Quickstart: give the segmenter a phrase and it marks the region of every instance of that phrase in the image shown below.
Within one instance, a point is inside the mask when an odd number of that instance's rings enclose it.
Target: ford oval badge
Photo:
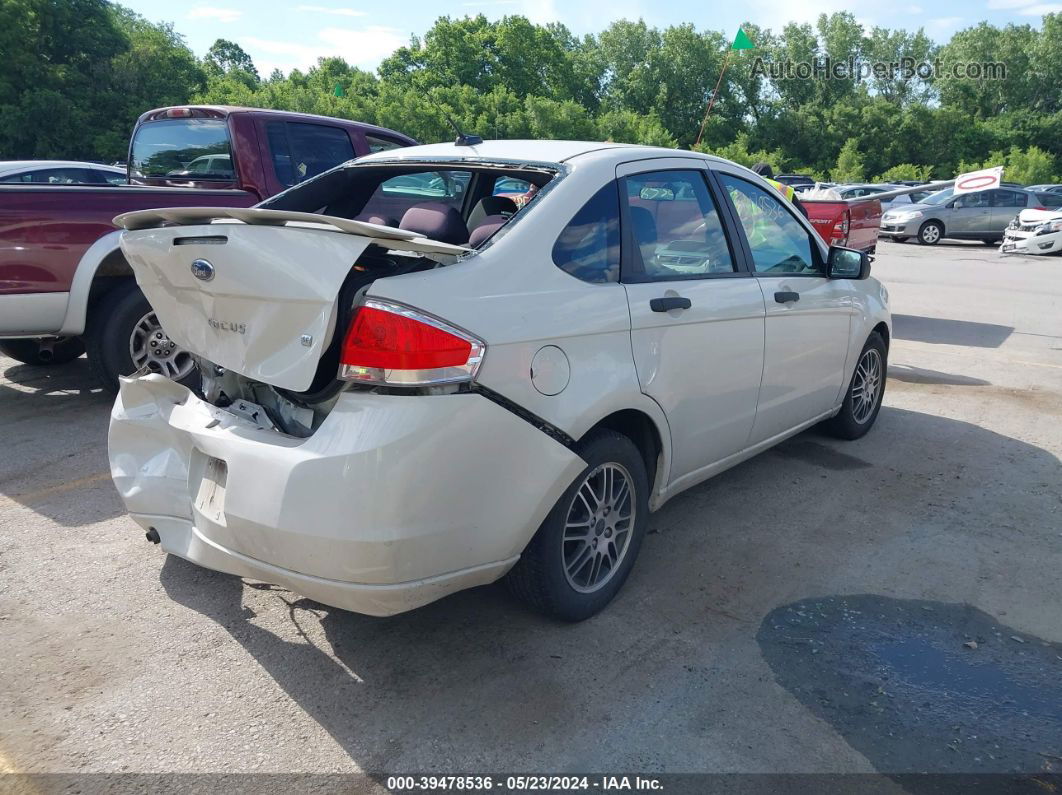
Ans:
[[[208,261],[204,259],[196,259],[191,264],[191,273],[198,279],[204,281],[209,281],[213,279],[215,274],[214,266]]]

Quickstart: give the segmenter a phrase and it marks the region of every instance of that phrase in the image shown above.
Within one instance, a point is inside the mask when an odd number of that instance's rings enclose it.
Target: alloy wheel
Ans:
[[[147,313],[136,323],[130,336],[129,345],[130,356],[137,372],[144,371],[161,374],[172,380],[180,380],[191,374],[195,366],[194,360],[189,352],[177,346],[164,332],[154,312]]]
[[[880,396],[883,379],[882,358],[878,350],[871,348],[864,352],[857,367],[851,388],[852,410],[853,417],[857,423],[861,425],[867,422],[873,414]]]
[[[568,511],[562,539],[562,556],[567,582],[575,590],[582,593],[592,593],[603,587],[614,575],[621,565],[627,553],[635,520],[635,498],[631,474],[619,463],[605,463],[588,473],[577,490]]]

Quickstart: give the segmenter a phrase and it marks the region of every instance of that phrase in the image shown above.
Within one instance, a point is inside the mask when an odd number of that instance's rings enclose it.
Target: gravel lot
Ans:
[[[330,609],[283,590],[203,570],[164,555],[125,517],[106,470],[108,398],[93,389],[85,360],[50,370],[0,362],[0,772],[366,772],[376,773],[519,771],[872,773],[1062,771],[1062,258],[1004,258],[982,245],[919,246],[882,242],[874,271],[889,287],[896,324],[885,403],[874,432],[857,443],[836,442],[813,430],[678,497],[653,516],[638,565],[616,603],[580,626],[558,625],[526,611],[497,585],[466,592],[401,617],[374,619]]]

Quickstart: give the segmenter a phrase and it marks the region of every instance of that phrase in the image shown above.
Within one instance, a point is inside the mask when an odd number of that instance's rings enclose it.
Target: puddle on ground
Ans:
[[[1004,774],[1000,778],[990,775],[965,791],[1005,791],[1018,782],[1008,780],[1015,774],[1048,774],[1041,780],[1023,779],[1035,792],[1062,771],[1062,644],[1049,643],[1006,626],[987,614],[968,605],[857,595],[806,600],[778,608],[765,617],[756,639],[779,684],[827,722],[880,771],[891,774],[922,773]],[[918,792],[918,783],[901,776],[904,787]]]

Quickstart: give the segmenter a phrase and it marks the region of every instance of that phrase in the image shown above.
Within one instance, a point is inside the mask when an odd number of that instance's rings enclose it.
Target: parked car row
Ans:
[[[882,215],[880,233],[884,237],[901,242],[912,238],[924,245],[934,245],[946,238],[961,240],[979,240],[988,245],[997,245],[1004,238],[1005,230],[1020,212],[1027,209],[1044,210],[1062,207],[1062,193],[1033,191],[1019,188],[1001,187],[993,189],[955,195],[951,188],[939,191],[923,198],[918,202],[902,207],[892,206]]]

